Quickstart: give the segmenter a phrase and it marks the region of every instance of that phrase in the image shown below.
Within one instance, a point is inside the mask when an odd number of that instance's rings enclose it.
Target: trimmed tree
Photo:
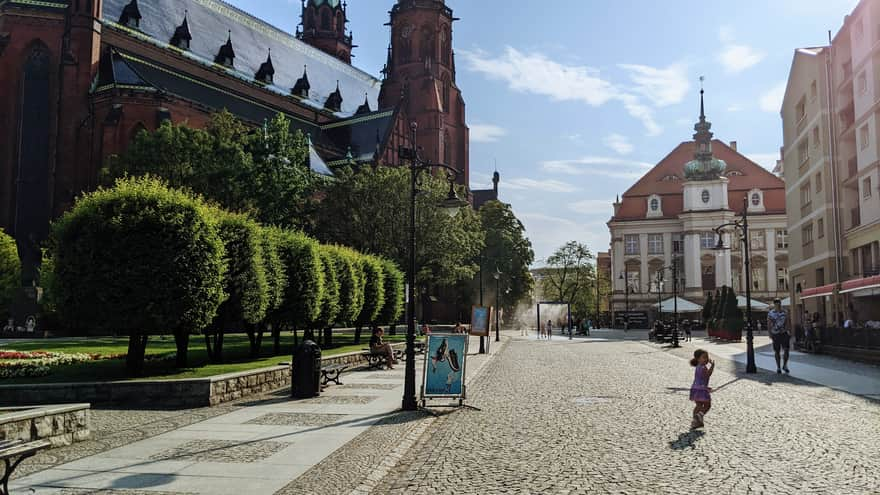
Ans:
[[[173,333],[177,346],[177,366],[186,366],[189,334],[201,332],[212,320],[223,298],[224,248],[211,213],[202,201],[186,193],[170,189],[154,178],[120,179],[112,189],[99,189],[80,198],[74,207],[53,224],[52,243],[54,247],[54,291],[60,315],[64,320],[105,333],[124,332],[130,337],[126,365],[130,374],[136,376],[141,374],[148,335]]]
[[[377,318],[378,322],[382,324],[393,325],[397,322],[404,310],[405,294],[404,275],[394,262],[386,259],[380,259],[384,275],[384,303]]]
[[[321,300],[319,316],[310,326],[314,329],[321,329],[325,331],[331,329],[339,313],[340,307],[339,299],[340,295],[340,286],[337,275],[335,259],[327,246],[322,245],[319,250],[321,265],[324,277],[324,289]]]
[[[271,315],[275,314],[282,306],[287,285],[287,275],[285,271],[285,266],[281,258],[279,243],[280,229],[273,227],[262,227],[260,239],[261,242],[263,265],[266,278],[267,290],[267,317],[262,321],[254,325],[246,325],[250,345],[251,357],[259,357],[264,330],[268,327],[271,333],[272,322]]]
[[[284,230],[279,234],[279,250],[288,281],[284,295],[284,302],[272,319],[279,323],[273,325],[272,331],[273,341],[273,350],[276,355],[280,353],[280,333],[283,326],[292,328],[296,339],[296,328],[304,328],[316,320],[320,313],[324,287],[324,272],[320,263],[319,244],[302,233]]]
[[[227,266],[224,282],[224,288],[227,298],[218,309],[216,317],[205,336],[207,352],[213,362],[223,362],[223,340],[226,332],[243,329],[260,323],[264,319],[269,301],[268,287],[264,267],[262,229],[255,221],[243,214],[230,213],[217,209],[213,212],[218,221],[218,230],[220,237],[224,243]]]
[[[361,330],[364,325],[369,325],[375,323],[385,303],[385,277],[382,262],[374,256],[360,255],[360,267],[364,277],[363,304],[361,310],[356,320],[355,344],[360,344]]]
[[[340,294],[339,301],[340,309],[335,322],[341,324],[351,324],[355,322],[363,306],[363,288],[365,284],[363,277],[363,272],[357,259],[359,255],[353,250],[340,246],[328,246],[328,250],[336,265],[337,278],[340,285]]]
[[[21,284],[20,262],[16,244],[13,238],[0,229],[0,315],[4,321],[0,323],[5,324],[5,318],[13,302],[16,292],[20,288]]]

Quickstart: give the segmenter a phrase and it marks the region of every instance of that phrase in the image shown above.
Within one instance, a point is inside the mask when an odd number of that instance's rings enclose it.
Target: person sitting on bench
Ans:
[[[383,342],[382,337],[384,333],[380,327],[376,326],[373,329],[370,341],[370,349],[372,353],[385,355],[386,363],[388,369],[393,369],[393,365],[398,363],[397,362],[394,357],[394,353],[391,344]]]

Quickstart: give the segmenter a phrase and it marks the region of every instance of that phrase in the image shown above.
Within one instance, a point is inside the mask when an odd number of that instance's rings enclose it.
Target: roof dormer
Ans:
[[[656,194],[651,194],[647,199],[647,209],[646,218],[655,218],[663,216],[662,203],[662,197]]]
[[[764,203],[764,194],[762,190],[757,188],[751,189],[748,194],[748,212],[762,212],[766,211]]]

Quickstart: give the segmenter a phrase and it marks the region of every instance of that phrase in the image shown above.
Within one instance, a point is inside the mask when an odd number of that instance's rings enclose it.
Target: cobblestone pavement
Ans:
[[[710,383],[715,388],[713,407],[706,417],[706,429],[691,432],[689,425],[692,406],[687,396],[693,373],[683,349],[673,351],[637,341],[560,341],[550,342],[513,340],[470,386],[471,403],[483,411],[461,410],[435,420],[372,493],[380,494],[437,493],[479,494],[682,493],[706,490],[718,493],[769,493],[776,494],[835,493],[857,494],[880,493],[880,403],[776,374],[743,375],[732,361],[720,360]]]

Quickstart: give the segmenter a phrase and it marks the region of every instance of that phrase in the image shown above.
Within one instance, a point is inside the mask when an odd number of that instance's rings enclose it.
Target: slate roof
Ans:
[[[271,48],[274,70],[274,83],[267,88],[287,96],[303,72],[303,67],[307,65],[311,88],[310,93],[311,106],[322,109],[328,96],[335,90],[338,81],[343,100],[340,117],[354,114],[366,94],[372,108],[378,108],[378,98],[381,82],[371,75],[339,60],[297,39],[292,35],[219,0],[138,0],[141,16],[139,34],[118,24],[122,11],[130,0],[103,0],[103,22],[108,26],[122,30],[136,36],[146,35],[153,42],[164,46],[168,44],[187,13],[188,26],[192,37],[189,52],[194,60],[210,66],[229,34],[236,56],[231,74],[239,78],[252,81]]]
[[[684,165],[693,158],[696,147],[694,140],[680,144],[625,192],[621,200],[621,208],[611,221],[644,220],[647,212],[647,198],[653,194],[661,195],[664,218],[676,218],[683,210]],[[785,214],[785,182],[760,165],[754,162],[719,140],[712,140],[712,149],[715,157],[728,163],[725,173],[729,181],[728,186],[729,209],[740,213],[742,209],[742,198],[750,189],[757,188],[763,191],[766,214]],[[678,180],[668,180],[675,176]]]

